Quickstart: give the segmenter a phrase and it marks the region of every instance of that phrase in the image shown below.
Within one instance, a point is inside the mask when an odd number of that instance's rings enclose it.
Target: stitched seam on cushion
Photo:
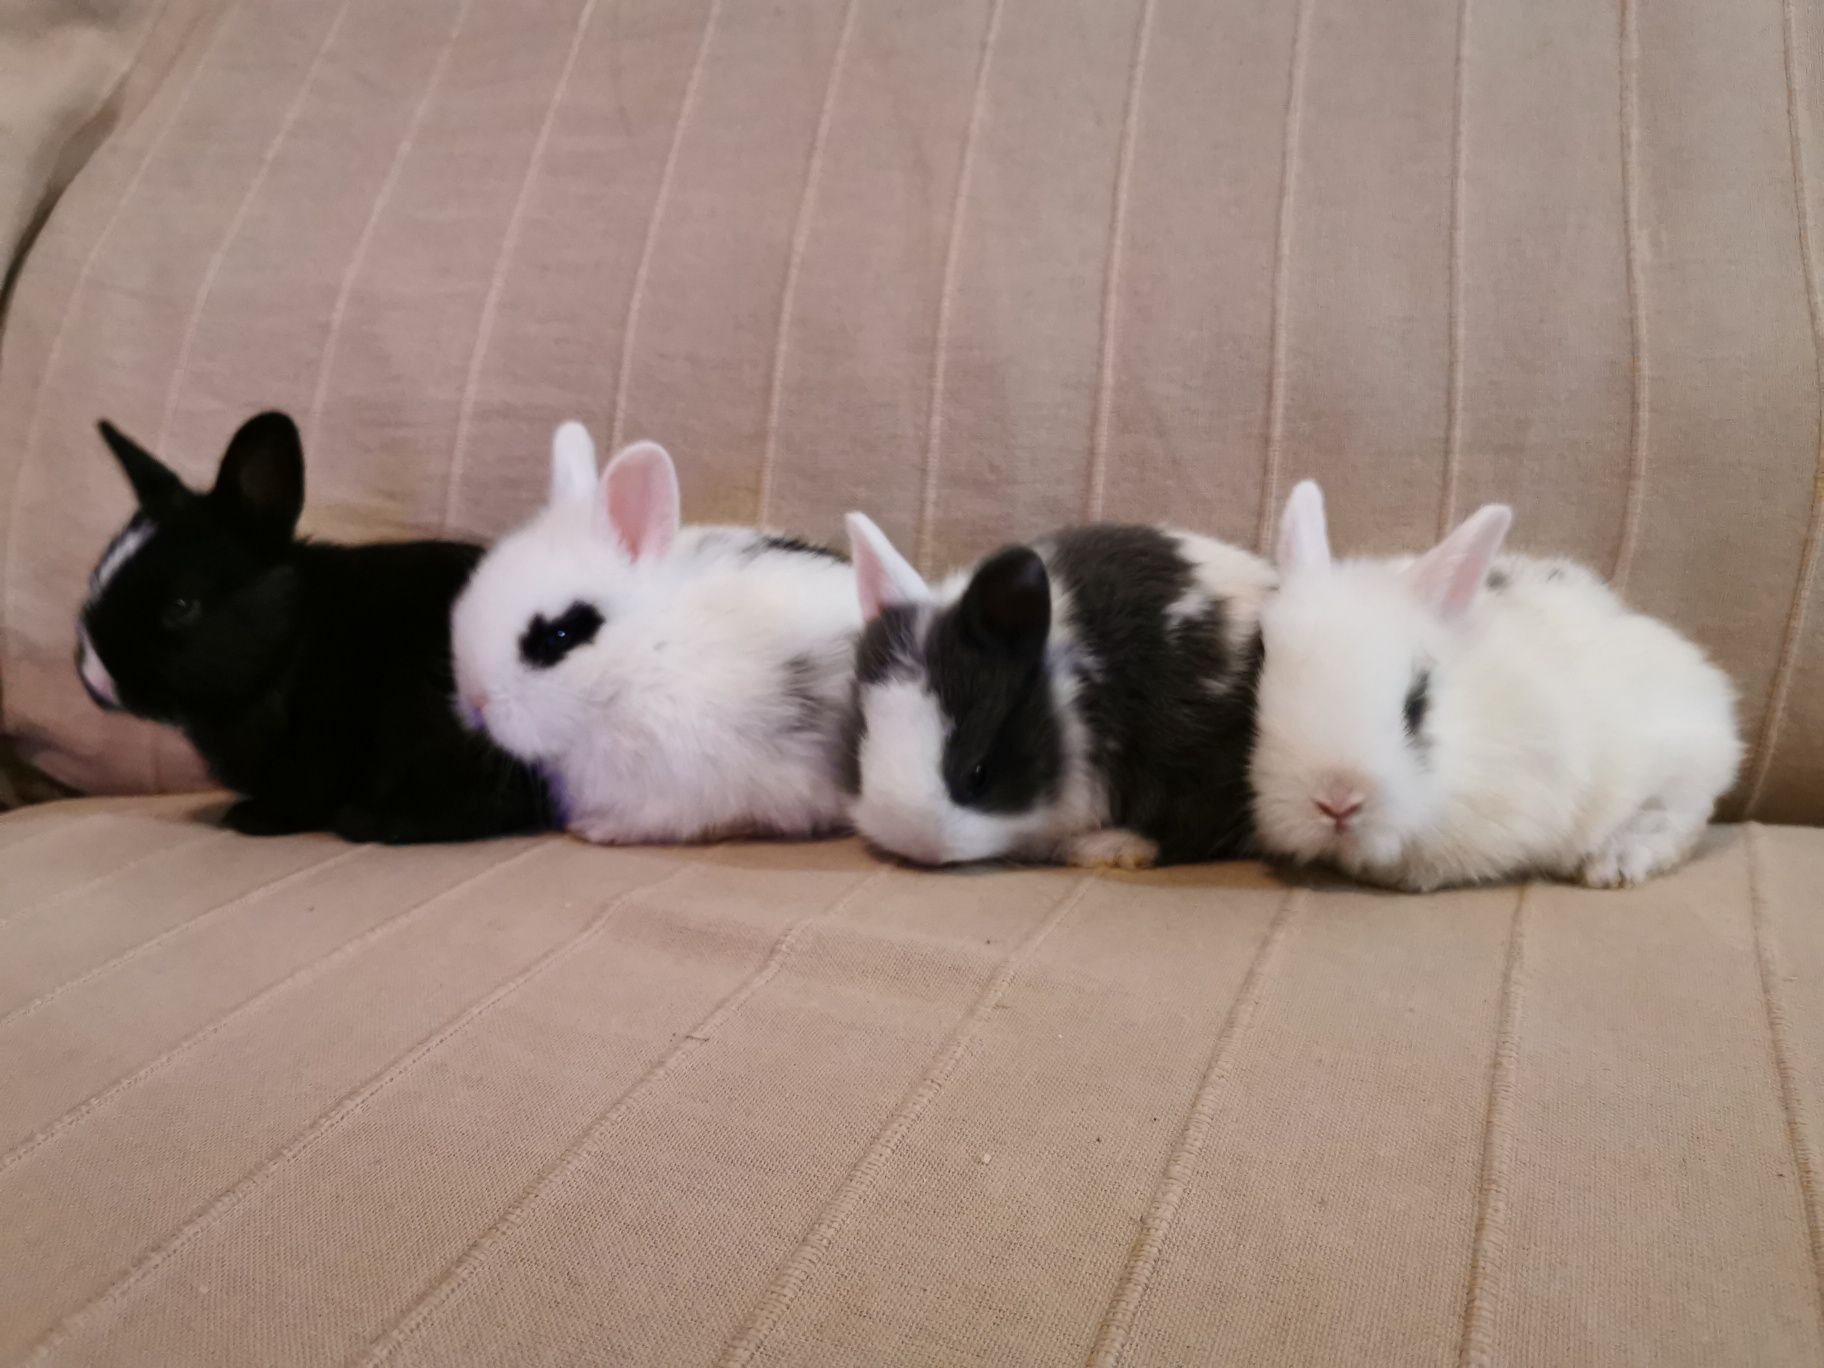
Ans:
[[[297,968],[234,1006],[210,1024],[202,1027],[154,1059],[83,1101],[0,1158],[0,1173],[5,1173],[50,1141],[120,1095],[168,1067],[184,1055],[227,1027],[232,1021],[288,989],[308,981],[330,967],[480,881],[524,863],[541,852],[559,847],[542,843],[474,873],[396,913],[358,935]]]
[[[1451,183],[1447,265],[1448,293],[1446,401],[1447,424],[1437,534],[1440,539],[1448,532],[1454,519],[1460,474],[1463,415],[1462,374],[1464,341],[1463,318],[1463,204],[1465,191],[1466,77],[1468,61],[1470,0],[1459,0],[1454,80]]]
[[[1531,885],[1521,887],[1512,916],[1506,960],[1497,1013],[1497,1033],[1489,1074],[1476,1218],[1465,1295],[1458,1358],[1461,1368],[1483,1368],[1495,1362],[1494,1331],[1498,1282],[1505,1253],[1510,1180],[1514,1147],[1514,1101],[1519,1035],[1523,1022],[1525,916]]]
[[[471,0],[461,0],[443,45],[434,62],[422,94],[404,132],[343,273],[318,362],[316,382],[302,440],[307,453],[314,449],[327,398],[339,341],[356,280],[363,267],[372,242],[439,89],[471,7]]]
[[[183,920],[159,934],[125,950],[0,1017],[0,1029],[37,1012],[69,992],[89,982],[212,922],[216,918],[312,875],[350,861],[370,848],[357,848],[309,863],[304,867],[273,878]],[[201,839],[151,853],[108,875],[90,882],[55,902],[62,903],[159,856],[178,854],[200,845],[230,842],[245,839],[232,831],[211,833]]]
[[[0,928],[4,928],[19,918],[51,911],[79,898],[147,863],[165,856],[178,854],[202,845],[221,842],[233,833],[210,831],[195,839],[172,846],[162,846],[134,858],[123,864],[73,886],[65,888],[44,901],[30,902],[0,916]],[[0,1017],[0,1026],[11,1020],[14,1012]],[[54,825],[50,830],[60,829]]]
[[[1133,1251],[1101,1323],[1088,1361],[1092,1368],[1118,1368],[1133,1343],[1133,1331],[1145,1309],[1163,1250],[1215,1120],[1220,1095],[1229,1078],[1231,1059],[1236,1042],[1246,1033],[1263,993],[1269,969],[1275,964],[1293,914],[1308,903],[1308,891],[1294,888],[1282,901],[1262,937],[1212,1046],[1204,1072],[1177,1145],[1156,1186]]]
[[[984,29],[971,98],[971,104],[952,203],[936,322],[919,505],[914,543],[916,560],[928,570],[934,541],[934,523],[951,330],[967,203],[981,127],[984,123],[993,48],[998,37],[1005,0],[994,0]]]
[[[278,155],[308,103],[328,51],[338,37],[353,0],[342,0],[303,76],[299,89],[287,108],[204,271],[182,332],[152,450],[159,453],[166,449],[174,416],[188,375],[191,351],[217,278]]]
[[[1751,926],[1768,1029],[1769,1047],[1800,1196],[1801,1216],[1806,1231],[1820,1330],[1824,1332],[1824,1192],[1824,1180],[1819,1179],[1817,1154],[1805,1125],[1800,1102],[1803,1090],[1795,1069],[1786,1012],[1777,986],[1782,980],[1778,952],[1769,928],[1765,901],[1763,851],[1765,833],[1757,823],[1745,828],[1745,850]]]
[[[675,1072],[779,974],[804,935],[813,925],[839,917],[892,871],[883,867],[860,879],[821,912],[798,919],[781,934],[764,963],[683,1036],[676,1047],[598,1113],[581,1136],[535,1178],[506,1211],[462,1251],[387,1330],[375,1338],[359,1361],[365,1368],[384,1362],[409,1343],[487,1262],[493,1251],[514,1233],[528,1211],[545,1192],[592,1156],[604,1137],[645,1095]]]
[[[167,117],[157,130],[86,255],[62,307],[55,330],[29,404],[30,415],[19,461],[14,471],[7,508],[7,532],[4,557],[0,559],[0,650],[10,645],[13,621],[12,594],[16,579],[13,569],[17,554],[19,506],[26,474],[36,455],[44,411],[43,400],[53,374],[61,358],[69,327],[100,256],[150,167],[187,105],[229,25],[230,14],[225,11],[177,96]],[[0,731],[6,727],[4,691],[0,691]]]
[[[680,101],[679,111],[645,231],[630,293],[622,334],[621,352],[610,435],[610,449],[620,448],[631,379],[634,346],[660,225],[670,200],[676,170],[688,125],[694,111],[701,76],[721,12],[721,0],[712,0]]]
[[[1275,238],[1272,297],[1268,337],[1269,365],[1264,407],[1261,491],[1257,530],[1257,547],[1264,555],[1270,547],[1278,500],[1284,419],[1284,374],[1286,366],[1286,321],[1297,162],[1300,149],[1306,57],[1309,0],[1298,0],[1295,10],[1283,116],[1279,187],[1275,215]]]
[[[1642,266],[1638,240],[1640,214],[1639,203],[1637,71],[1639,57],[1637,0],[1621,0],[1618,71],[1623,233],[1630,335],[1631,384],[1629,478],[1618,545],[1611,580],[1618,590],[1625,590],[1636,549],[1642,519],[1648,462],[1648,391],[1650,376],[1645,355],[1647,337]]]
[[[174,1234],[142,1256],[104,1291],[61,1319],[34,1346],[35,1355],[44,1356],[82,1327],[83,1322],[125,1299],[139,1285],[196,1239],[244,1203],[267,1178],[307,1152],[369,1106],[385,1090],[521,988],[540,977],[601,934],[620,910],[637,897],[652,893],[703,865],[692,859],[659,878],[622,892],[603,905],[589,923],[451,1018],[384,1070],[348,1093],[300,1134],[213,1200]]]
[[[1814,470],[1812,503],[1779,657],[1764,708],[1745,804],[1746,815],[1754,816],[1776,750],[1806,619],[1824,519],[1824,309],[1814,250],[1799,99],[1793,0],[1785,0],[1783,7],[1783,33],[1789,141],[1801,266],[1813,342],[1818,408],[1816,420],[1818,449]]]
[[[808,244],[830,127],[859,7],[859,0],[848,0],[826,82],[824,96],[807,163],[806,175],[796,212],[787,267],[782,289],[770,371],[764,441],[756,499],[756,523],[764,527],[769,517],[777,458],[777,441],[782,409],[790,327],[797,288]]]
[[[498,312],[500,300],[522,228],[525,213],[556,117],[567,91],[589,23],[595,12],[598,0],[585,0],[573,29],[568,48],[529,154],[484,298],[466,371],[451,452],[440,530],[447,535],[453,519],[473,415],[474,402]]]
[[[1085,517],[1089,522],[1101,519],[1104,503],[1118,333],[1120,275],[1124,259],[1131,176],[1137,140],[1155,0],[1143,0],[1137,27],[1126,98],[1116,170],[1108,250],[1104,270],[1100,350]]]
[[[932,1102],[941,1095],[966,1052],[987,1023],[1019,972],[1053,931],[1081,903],[1096,879],[1091,874],[1080,878],[1047,915],[1002,962],[942,1050],[890,1118],[796,1250],[746,1326],[729,1345],[719,1360],[720,1368],[741,1368],[760,1352],[784,1315],[821,1265],[825,1253],[873,1189],[879,1177]]]

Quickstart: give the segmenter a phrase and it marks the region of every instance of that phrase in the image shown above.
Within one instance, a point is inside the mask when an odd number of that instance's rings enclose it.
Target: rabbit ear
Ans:
[[[930,599],[930,591],[925,581],[895,548],[874,522],[862,512],[849,512],[846,520],[852,559],[864,620],[872,621],[886,608]]]
[[[184,502],[190,493],[177,475],[137,442],[104,419],[98,423],[99,432],[130,482],[141,511],[155,521]]]
[[[681,499],[675,468],[665,448],[652,441],[640,441],[623,448],[609,463],[601,478],[600,508],[605,512],[608,527],[636,562],[661,556],[671,547],[681,523]]]
[[[564,423],[555,430],[552,441],[550,499],[552,503],[588,503],[593,501],[597,480],[595,445],[587,429],[581,422],[572,420]]]
[[[305,484],[304,463],[300,436],[294,421],[283,412],[268,411],[249,419],[234,435],[222,459],[210,497],[264,537],[280,541],[291,539],[303,508]]]
[[[1513,520],[1510,507],[1492,504],[1481,507],[1437,545],[1404,570],[1404,580],[1414,596],[1446,622],[1455,622],[1469,609],[1483,585]]]
[[[1305,480],[1296,485],[1290,493],[1281,519],[1275,552],[1276,565],[1282,574],[1327,569],[1331,563],[1324,500],[1321,490],[1315,481]]]
[[[959,615],[972,637],[1017,660],[1036,660],[1042,655],[1048,638],[1052,615],[1051,588],[1047,569],[1041,557],[1029,547],[1014,546],[997,553],[977,569],[959,603]]]

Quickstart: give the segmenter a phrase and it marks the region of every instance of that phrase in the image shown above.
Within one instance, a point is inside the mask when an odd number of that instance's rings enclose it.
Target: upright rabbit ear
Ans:
[[[886,608],[930,600],[929,587],[913,566],[901,555],[875,523],[866,514],[857,511],[847,514],[846,522],[858,593],[865,621],[873,621]]]
[[[149,452],[105,419],[97,423],[100,434],[129,480],[142,513],[154,521],[176,508],[190,494],[179,477]]]
[[[602,476],[600,499],[611,531],[636,562],[661,556],[671,547],[681,523],[681,500],[676,472],[669,454],[655,442],[641,440],[622,449],[609,463]]]
[[[1291,492],[1282,515],[1275,552],[1276,565],[1282,574],[1327,569],[1331,563],[1324,500],[1321,490],[1315,481],[1305,480],[1296,485]]]
[[[1512,510],[1504,505],[1488,505],[1481,507],[1435,547],[1404,570],[1404,580],[1414,596],[1446,622],[1457,622],[1474,602],[1502,546],[1512,521]]]
[[[581,422],[572,420],[561,424],[554,432],[551,450],[550,502],[554,504],[568,503],[588,504],[593,501],[597,482],[596,449],[587,429]]]
[[[290,416],[272,410],[251,418],[235,433],[223,457],[210,496],[262,537],[282,541],[292,537],[304,504],[304,461],[298,429]]]
[[[1029,547],[1013,546],[998,552],[977,569],[960,601],[959,618],[977,641],[1019,660],[1035,659],[1043,653],[1050,632],[1052,607],[1049,575],[1041,557]]]

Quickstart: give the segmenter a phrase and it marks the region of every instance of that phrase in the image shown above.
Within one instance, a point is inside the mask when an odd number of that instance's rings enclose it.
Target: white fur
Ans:
[[[94,601],[125,564],[150,540],[156,528],[150,521],[137,521],[128,525],[111,543],[91,577],[88,596],[90,603]]]
[[[851,572],[837,559],[762,549],[752,529],[675,525],[675,479],[663,451],[647,443],[634,456],[642,478],[627,499],[609,495],[623,458],[611,463],[599,487],[580,480],[588,435],[567,424],[554,443],[552,499],[544,510],[489,551],[454,608],[452,631],[460,707],[505,749],[540,768],[552,782],[571,830],[601,843],[692,840],[732,833],[810,835],[841,827],[845,805],[837,780],[835,728],[847,693],[853,638],[860,625]],[[554,619],[579,600],[595,606],[605,620],[595,639],[542,671],[521,660],[518,641],[535,614]],[[788,684],[812,685],[823,720],[811,727]],[[639,525],[632,538],[616,517]]]
[[[1426,557],[1329,563],[1301,532],[1280,541],[1293,549],[1282,588],[1262,614],[1265,655],[1252,774],[1258,832],[1265,849],[1298,859],[1329,862],[1364,880],[1414,890],[1527,875],[1574,878],[1598,886],[1638,883],[1681,862],[1699,837],[1717,798],[1733,781],[1742,754],[1730,682],[1696,647],[1658,620],[1630,611],[1591,573],[1568,563],[1509,557],[1494,563],[1509,580],[1499,593],[1480,588],[1506,525],[1503,511],[1466,520],[1456,552],[1470,557],[1462,566],[1425,576]],[[1403,700],[1419,665],[1432,671],[1424,746],[1409,744],[1403,728]],[[1315,803],[1332,794],[1361,796],[1362,810],[1341,834]]]

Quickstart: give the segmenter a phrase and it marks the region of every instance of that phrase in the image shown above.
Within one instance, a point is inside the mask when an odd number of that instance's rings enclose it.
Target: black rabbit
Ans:
[[[342,546],[299,539],[294,532],[304,501],[303,453],[292,419],[272,411],[248,420],[232,438],[210,491],[194,492],[160,461],[104,420],[99,430],[132,484],[140,508],[99,560],[81,615],[77,666],[85,687],[97,704],[179,727],[222,783],[246,796],[227,812],[227,825],[253,836],[326,829],[350,840],[398,843],[468,839],[549,828],[555,819],[541,778],[462,726],[452,708],[449,609],[482,554],[475,545],[448,541]]]

